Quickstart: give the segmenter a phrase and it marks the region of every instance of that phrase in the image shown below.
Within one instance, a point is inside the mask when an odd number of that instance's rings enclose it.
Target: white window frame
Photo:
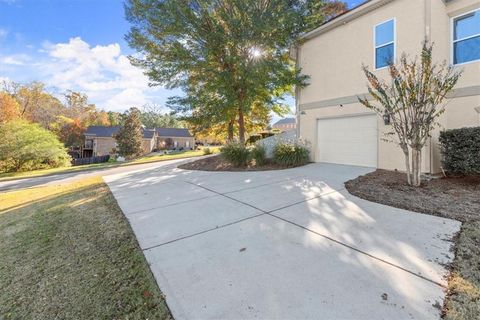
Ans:
[[[397,42],[396,31],[396,19],[397,18],[393,17],[374,25],[373,30],[373,49],[374,47],[373,53],[374,69],[377,70],[381,70],[389,67],[388,66],[388,65],[383,67],[377,68],[376,57],[376,51],[377,49],[388,45],[393,44],[393,63],[397,62],[396,61]],[[392,21],[393,21],[393,41],[383,44],[379,46],[376,45],[376,28],[380,25]]]
[[[465,12],[456,16],[451,17],[450,20],[450,62],[452,66],[459,66],[480,61],[480,59],[473,60],[461,63],[459,63],[455,64],[454,48],[454,44],[461,41],[480,36],[480,33],[467,37],[455,40],[454,38],[455,34],[455,26],[454,24],[455,20],[462,17],[470,14],[474,12],[479,11],[480,13],[480,8],[476,8],[476,9]]]

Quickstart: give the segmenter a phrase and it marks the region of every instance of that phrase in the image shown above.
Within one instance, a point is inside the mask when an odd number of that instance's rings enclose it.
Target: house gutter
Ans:
[[[317,28],[311,31],[305,33],[300,36],[300,41],[304,41],[312,39],[319,35],[324,33],[337,27],[345,24],[353,20],[379,8],[395,0],[370,0],[350,10],[323,24]]]

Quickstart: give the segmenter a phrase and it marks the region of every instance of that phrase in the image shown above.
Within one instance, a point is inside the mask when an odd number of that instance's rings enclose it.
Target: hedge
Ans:
[[[454,129],[443,131],[440,134],[439,140],[441,145],[442,157],[442,163],[444,168],[448,173],[453,174],[469,175],[480,174],[480,127],[470,127],[468,128]]]

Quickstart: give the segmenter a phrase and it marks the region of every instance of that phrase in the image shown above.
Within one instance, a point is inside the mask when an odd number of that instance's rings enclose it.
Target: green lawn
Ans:
[[[111,162],[78,166],[72,167],[66,167],[20,172],[16,172],[0,173],[0,181],[13,180],[11,179],[34,177],[62,173],[68,173],[89,170],[101,169],[113,167],[133,165],[138,164],[161,161],[201,156],[203,155],[203,150],[195,150],[193,151],[180,151],[175,153],[164,155],[148,155],[131,161],[123,162]],[[215,153],[219,152],[219,147],[209,147]]]
[[[172,319],[169,311],[129,225],[105,183],[98,176],[66,185],[41,187],[4,193],[0,197],[0,319]]]

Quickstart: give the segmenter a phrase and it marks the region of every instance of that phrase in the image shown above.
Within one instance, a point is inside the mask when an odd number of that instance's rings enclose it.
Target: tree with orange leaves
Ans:
[[[12,120],[14,120],[20,118],[20,107],[17,101],[11,96],[7,93],[3,92],[0,92],[0,124],[4,124]]]

